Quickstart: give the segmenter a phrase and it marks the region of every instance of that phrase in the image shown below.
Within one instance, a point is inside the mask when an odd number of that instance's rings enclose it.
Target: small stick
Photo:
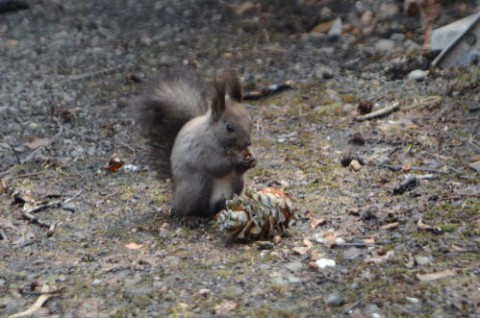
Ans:
[[[27,211],[23,211],[22,214],[24,218],[32,222],[33,223],[35,223],[42,227],[44,227],[50,229],[50,228],[52,225],[39,219],[39,218],[33,215]]]
[[[395,102],[395,103],[391,105],[374,112],[368,114],[355,117],[354,120],[359,121],[369,120],[385,116],[395,111],[400,108],[400,104],[399,102]]]
[[[391,242],[388,241],[384,242],[373,242],[369,243],[363,242],[352,242],[338,243],[334,243],[333,246],[342,247],[370,247],[380,245],[385,245],[393,243]]]
[[[25,291],[21,291],[21,294],[26,295],[52,295],[62,293],[65,288],[66,287],[62,287],[54,290],[42,292],[43,291],[37,292]]]
[[[6,175],[10,172],[17,168],[19,165],[24,164],[30,160],[31,160],[34,155],[34,154],[50,145],[52,143],[57,139],[58,139],[63,132],[63,128],[64,127],[59,124],[59,131],[52,137],[48,143],[48,144],[41,146],[37,148],[33,151],[25,158],[19,161],[19,163],[11,167],[7,170],[2,172],[0,172],[0,177]]]
[[[4,230],[0,228],[0,240],[3,241],[7,241],[8,239],[8,238]]]
[[[410,170],[415,171],[424,172],[435,173],[444,174],[448,174],[448,172],[436,169],[432,169],[420,167],[410,167]],[[403,167],[398,165],[384,165],[382,166],[392,171],[398,171],[402,170]]]
[[[290,80],[283,82],[285,83],[271,85],[258,91],[245,92],[243,96],[244,101],[245,100],[256,100],[267,97],[276,93],[292,88],[294,84],[294,82]]]
[[[54,295],[50,294],[42,294],[33,305],[26,310],[22,312],[10,316],[10,318],[15,318],[26,317],[30,316],[35,312],[41,308],[47,300],[54,296]],[[46,293],[50,290],[49,289],[48,285],[43,285],[41,292]]]
[[[70,82],[85,81],[110,75],[120,72],[124,67],[126,63],[121,63],[123,64],[114,67],[108,68],[94,72],[81,74],[77,75],[73,75],[69,76],[66,80],[66,82]]]

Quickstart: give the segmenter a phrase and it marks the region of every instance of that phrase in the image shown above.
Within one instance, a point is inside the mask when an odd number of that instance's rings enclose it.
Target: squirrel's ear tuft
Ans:
[[[241,84],[239,78],[237,74],[234,70],[229,69],[225,70],[221,73],[221,79],[225,84],[227,88],[227,92],[230,99],[239,103],[243,102],[243,96]]]
[[[225,111],[226,106],[225,103],[225,82],[221,81],[214,81],[215,94],[214,95],[211,106],[212,112],[212,118],[214,121],[218,121],[222,116]]]

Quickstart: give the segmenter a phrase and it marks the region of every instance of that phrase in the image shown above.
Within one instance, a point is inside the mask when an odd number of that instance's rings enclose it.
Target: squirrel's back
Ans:
[[[183,126],[190,120],[207,112],[209,108],[209,100],[211,99],[212,87],[206,82],[198,78],[195,74],[190,71],[182,69],[178,70],[168,70],[161,76],[152,81],[145,86],[144,91],[135,101],[136,115],[136,121],[139,126],[143,136],[147,138],[150,148],[150,164],[157,172],[160,178],[167,178],[171,176],[170,156],[176,136]]]

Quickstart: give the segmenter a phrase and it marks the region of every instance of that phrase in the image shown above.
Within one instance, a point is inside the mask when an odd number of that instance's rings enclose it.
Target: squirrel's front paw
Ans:
[[[246,149],[242,150],[240,154],[241,155],[237,163],[238,167],[245,170],[255,167],[257,161],[253,155],[247,147]]]

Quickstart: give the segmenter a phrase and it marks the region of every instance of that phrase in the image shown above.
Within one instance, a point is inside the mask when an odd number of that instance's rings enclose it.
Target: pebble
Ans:
[[[293,272],[297,272],[301,270],[303,268],[303,264],[301,262],[293,261],[295,262],[290,262],[285,264],[284,267]]]
[[[383,52],[393,51],[395,47],[395,41],[388,39],[380,39],[375,45],[375,49],[378,51],[385,51]]]
[[[410,80],[420,82],[418,81],[423,81],[426,77],[428,75],[429,71],[427,69],[426,71],[417,69],[418,70],[414,70],[409,73],[408,78]]]
[[[342,305],[345,303],[344,299],[338,294],[334,293],[327,296],[327,298],[325,300],[326,305],[334,307],[337,307]]]
[[[332,79],[333,77],[333,71],[327,67],[323,66],[320,66],[315,69],[314,76],[318,79]]]
[[[76,208],[76,207],[75,203],[71,202],[67,202],[62,205],[62,208],[67,211],[74,212],[75,212]]]
[[[420,302],[421,301],[417,298],[411,297],[406,297],[407,302],[411,303],[412,304],[419,304]]]
[[[328,37],[329,39],[333,39],[337,38],[341,35],[343,24],[341,18],[337,18],[333,23],[329,31],[328,32]]]
[[[429,257],[420,255],[416,255],[414,258],[416,263],[421,266],[429,264],[431,261],[431,259]]]

